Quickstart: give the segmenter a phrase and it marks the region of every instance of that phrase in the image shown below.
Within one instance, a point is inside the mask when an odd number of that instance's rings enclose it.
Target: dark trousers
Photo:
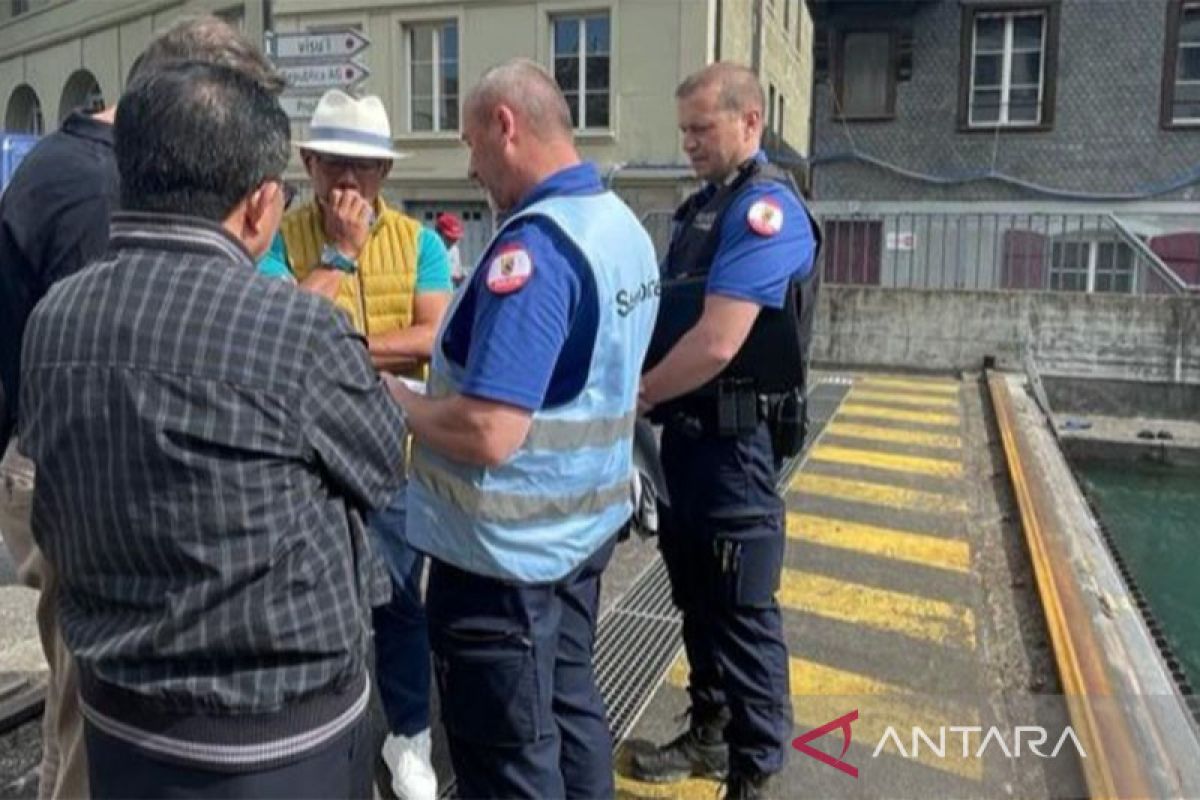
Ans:
[[[392,581],[392,597],[387,604],[374,608],[372,614],[376,656],[376,679],[390,733],[410,737],[430,727],[431,656],[426,615],[421,596],[421,580],[425,557],[408,545],[405,536],[406,514],[406,489],[399,491],[387,508],[369,516],[368,525],[387,565]]]
[[[295,761],[266,770],[243,772],[223,772],[160,760],[141,748],[106,733],[89,722],[84,722],[91,796],[95,800],[144,800],[148,798],[171,800],[222,798],[253,800],[304,800],[308,798],[346,800],[372,797],[372,762],[375,751],[366,714],[333,740]]]
[[[441,708],[460,797],[472,798],[603,798],[614,796],[611,735],[604,706],[593,676],[593,650],[602,571],[612,555],[615,537],[586,562],[558,583],[532,586],[511,584],[470,573],[434,559],[431,566],[427,604]]]
[[[784,507],[775,490],[775,475],[769,434],[762,424],[754,433],[737,437],[693,436],[667,425],[662,436],[662,458],[671,506],[664,510],[660,545],[671,581],[673,598],[683,614],[683,636],[690,667],[689,692],[696,720],[713,719],[726,707],[731,715],[724,736],[730,747],[730,769],[746,772],[773,773],[782,769],[792,728],[787,652],[776,595],[779,585],[785,546]]]

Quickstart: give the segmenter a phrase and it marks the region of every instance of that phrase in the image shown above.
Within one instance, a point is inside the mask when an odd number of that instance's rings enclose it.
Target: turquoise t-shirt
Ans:
[[[289,268],[284,241],[282,234],[277,233],[273,240],[270,248],[259,261],[257,265],[258,271],[265,276],[284,279],[294,282],[295,278]]]
[[[453,290],[449,257],[443,242],[435,231],[423,226],[417,239],[418,256],[416,292],[449,292]]]
[[[417,239],[417,255],[418,253],[416,292],[449,292],[453,290],[449,258],[445,246],[436,232],[428,228],[422,227]],[[295,280],[289,268],[285,242],[281,234],[277,234],[270,249],[257,264],[259,272],[267,276]]]

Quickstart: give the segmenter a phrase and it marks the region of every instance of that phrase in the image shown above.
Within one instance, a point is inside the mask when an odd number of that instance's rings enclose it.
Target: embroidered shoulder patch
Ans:
[[[776,235],[781,230],[783,222],[783,213],[781,207],[775,200],[768,198],[763,198],[754,203],[750,208],[747,215],[747,221],[751,229],[761,236],[767,237]]]
[[[529,252],[519,245],[511,244],[500,248],[489,264],[486,281],[488,289],[494,293],[502,295],[512,293],[523,287],[532,275],[533,265]]]

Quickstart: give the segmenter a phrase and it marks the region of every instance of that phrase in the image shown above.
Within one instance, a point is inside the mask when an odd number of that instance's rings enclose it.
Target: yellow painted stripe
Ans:
[[[841,436],[943,449],[962,449],[961,437],[955,435],[934,433],[929,432],[839,421],[835,420],[827,424],[825,431],[830,435]]]
[[[902,422],[908,422],[957,427],[959,423],[958,415],[948,413],[898,409],[871,404],[852,402],[846,402],[841,405],[838,411],[838,416],[854,416]]]
[[[912,510],[943,514],[966,513],[966,504],[963,499],[948,495],[876,483],[801,472],[792,482],[789,490],[826,497],[905,510]]]
[[[721,783],[714,780],[691,778],[676,783],[653,783],[641,782],[622,774],[619,766],[615,776],[616,790],[615,797],[619,800],[661,799],[666,800],[712,800],[720,796]],[[624,759],[618,757],[618,764]]]
[[[814,515],[787,512],[787,533],[790,538],[835,548],[922,565],[965,574],[970,571],[970,547],[967,541],[933,536]]]
[[[891,389],[946,394],[957,394],[961,385],[957,381],[932,379],[873,377],[864,377],[854,380],[854,386]]]
[[[789,662],[789,676],[795,726],[798,733],[820,726],[853,710],[859,710],[859,719],[852,724],[852,741],[873,750],[882,741],[889,726],[893,728],[906,752],[901,755],[892,738],[887,741],[882,751],[896,756],[912,754],[912,729],[917,726],[936,740],[941,729],[953,726],[979,726],[980,715],[977,708],[937,707],[903,688],[860,673],[839,669],[805,659],[791,658]],[[962,757],[961,734],[948,742],[943,759],[923,748],[916,763],[973,780],[981,780],[983,764],[980,759]],[[669,684],[686,689],[688,673],[687,659],[682,656],[676,660],[668,674]],[[860,770],[868,764],[858,763]],[[979,743],[977,734],[973,746]]]
[[[975,621],[972,609],[942,601],[835,579],[814,573],[784,569],[777,601],[783,606],[827,618],[896,633],[937,644],[975,649]]]
[[[853,401],[876,402],[898,405],[938,409],[958,410],[959,405],[958,397],[950,397],[943,395],[903,393],[888,391],[873,391],[855,388],[850,390],[848,400]]]
[[[962,463],[952,460],[906,455],[863,449],[821,444],[814,447],[809,456],[813,460],[937,477],[948,478],[960,478],[963,473]]]

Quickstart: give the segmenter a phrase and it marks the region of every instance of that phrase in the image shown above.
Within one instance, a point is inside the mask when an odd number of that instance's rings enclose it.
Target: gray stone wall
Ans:
[[[1140,193],[1200,167],[1200,130],[1163,130],[1159,123],[1161,81],[1167,0],[1061,0],[1057,84],[1053,130],[961,133],[958,128],[961,4],[955,0],[918,4],[911,17],[889,16],[892,21],[913,28],[912,80],[897,83],[896,116],[893,121],[845,123],[832,119],[832,87],[826,78],[815,89],[815,159],[857,151],[909,171],[942,176],[952,176],[989,169],[1041,185],[1069,191],[1111,194]],[[817,165],[815,172],[815,197],[826,200],[1013,200],[1046,198],[1039,193],[989,180],[946,188],[903,176],[874,165],[849,161]],[[1163,200],[1200,200],[1200,183],[1159,197]]]
[[[1020,369],[1027,353],[1040,370],[1050,373],[1101,378],[1200,384],[1200,297],[1142,297],[1061,292],[906,290],[824,285],[821,292],[815,324],[812,357],[818,364],[938,370],[978,369],[990,355],[999,366]]]

